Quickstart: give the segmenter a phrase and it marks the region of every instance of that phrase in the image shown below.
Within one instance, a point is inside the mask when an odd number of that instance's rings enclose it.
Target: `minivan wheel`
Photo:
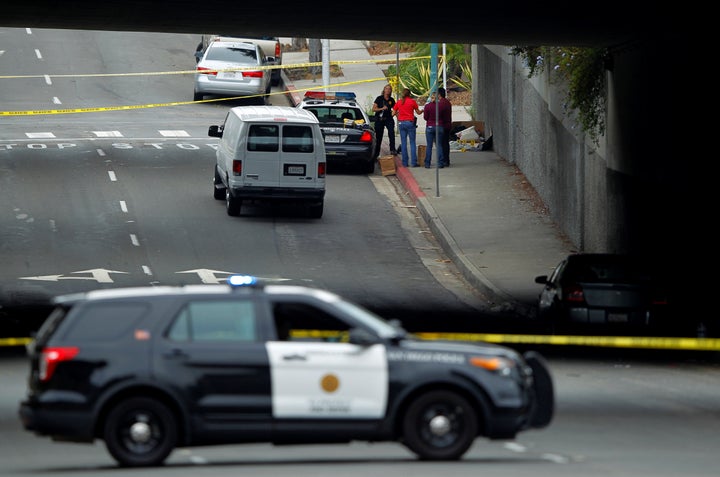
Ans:
[[[153,399],[138,397],[134,397],[121,402],[111,410],[106,419],[103,434],[103,438],[110,454],[120,465],[128,467],[157,466],[162,464],[175,447],[177,440],[177,424],[172,412],[163,404]]]
[[[457,460],[466,452],[475,440],[478,430],[477,414],[468,401],[458,394],[448,391],[432,391],[421,396],[411,403],[402,421],[403,443],[422,460]]]
[[[233,197],[229,189],[226,188],[225,192],[226,206],[226,211],[229,216],[237,216],[240,214],[240,210],[242,201],[240,199]]]
[[[223,184],[222,180],[216,166],[215,169],[213,183],[213,197],[217,200],[221,200],[225,198],[226,193],[226,189]]]

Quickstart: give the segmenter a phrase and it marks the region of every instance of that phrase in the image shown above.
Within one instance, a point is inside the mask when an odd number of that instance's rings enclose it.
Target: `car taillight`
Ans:
[[[242,175],[242,161],[240,160],[233,160],[232,165],[232,167],[233,175],[238,176]]]
[[[217,71],[209,68],[203,67],[197,67],[196,70],[197,73],[201,74],[216,75],[217,73]]]
[[[279,40],[275,45],[275,55],[276,59],[279,63],[280,60],[281,54],[281,46]]]
[[[242,73],[243,77],[262,78],[263,76],[263,71],[243,71]]]
[[[372,140],[372,134],[368,131],[363,131],[362,136],[361,134],[360,141],[363,142],[371,142]]]
[[[318,177],[321,178],[325,177],[326,175],[326,164],[325,162],[322,162],[318,163]]]
[[[42,381],[48,381],[52,376],[58,364],[64,361],[72,360],[79,352],[79,347],[50,347],[44,349],[41,354],[39,365],[39,379]]]
[[[584,303],[584,295],[582,287],[578,284],[572,284],[564,287],[564,295],[565,301],[573,303]]]

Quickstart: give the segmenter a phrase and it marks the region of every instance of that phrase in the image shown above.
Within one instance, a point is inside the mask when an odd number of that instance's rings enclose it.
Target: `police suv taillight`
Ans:
[[[39,366],[39,380],[45,382],[50,380],[58,365],[62,362],[72,360],[79,352],[79,347],[48,347],[43,350],[40,357]]]

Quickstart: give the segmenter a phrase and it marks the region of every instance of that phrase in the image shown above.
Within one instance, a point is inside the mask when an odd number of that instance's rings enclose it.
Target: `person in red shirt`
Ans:
[[[401,151],[402,165],[407,168],[409,162],[411,167],[418,167],[416,143],[416,129],[415,114],[423,114],[417,103],[411,96],[409,88],[404,88],[402,92],[402,97],[395,104],[393,109],[398,119],[401,144]]]

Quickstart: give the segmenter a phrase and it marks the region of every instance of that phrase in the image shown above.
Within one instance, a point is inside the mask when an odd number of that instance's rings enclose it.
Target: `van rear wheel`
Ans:
[[[242,201],[231,194],[230,190],[226,188],[225,194],[226,202],[226,211],[229,216],[239,216],[240,212]]]
[[[308,214],[310,218],[321,218],[323,214],[324,204],[323,200],[322,202],[310,204],[308,207]]]

